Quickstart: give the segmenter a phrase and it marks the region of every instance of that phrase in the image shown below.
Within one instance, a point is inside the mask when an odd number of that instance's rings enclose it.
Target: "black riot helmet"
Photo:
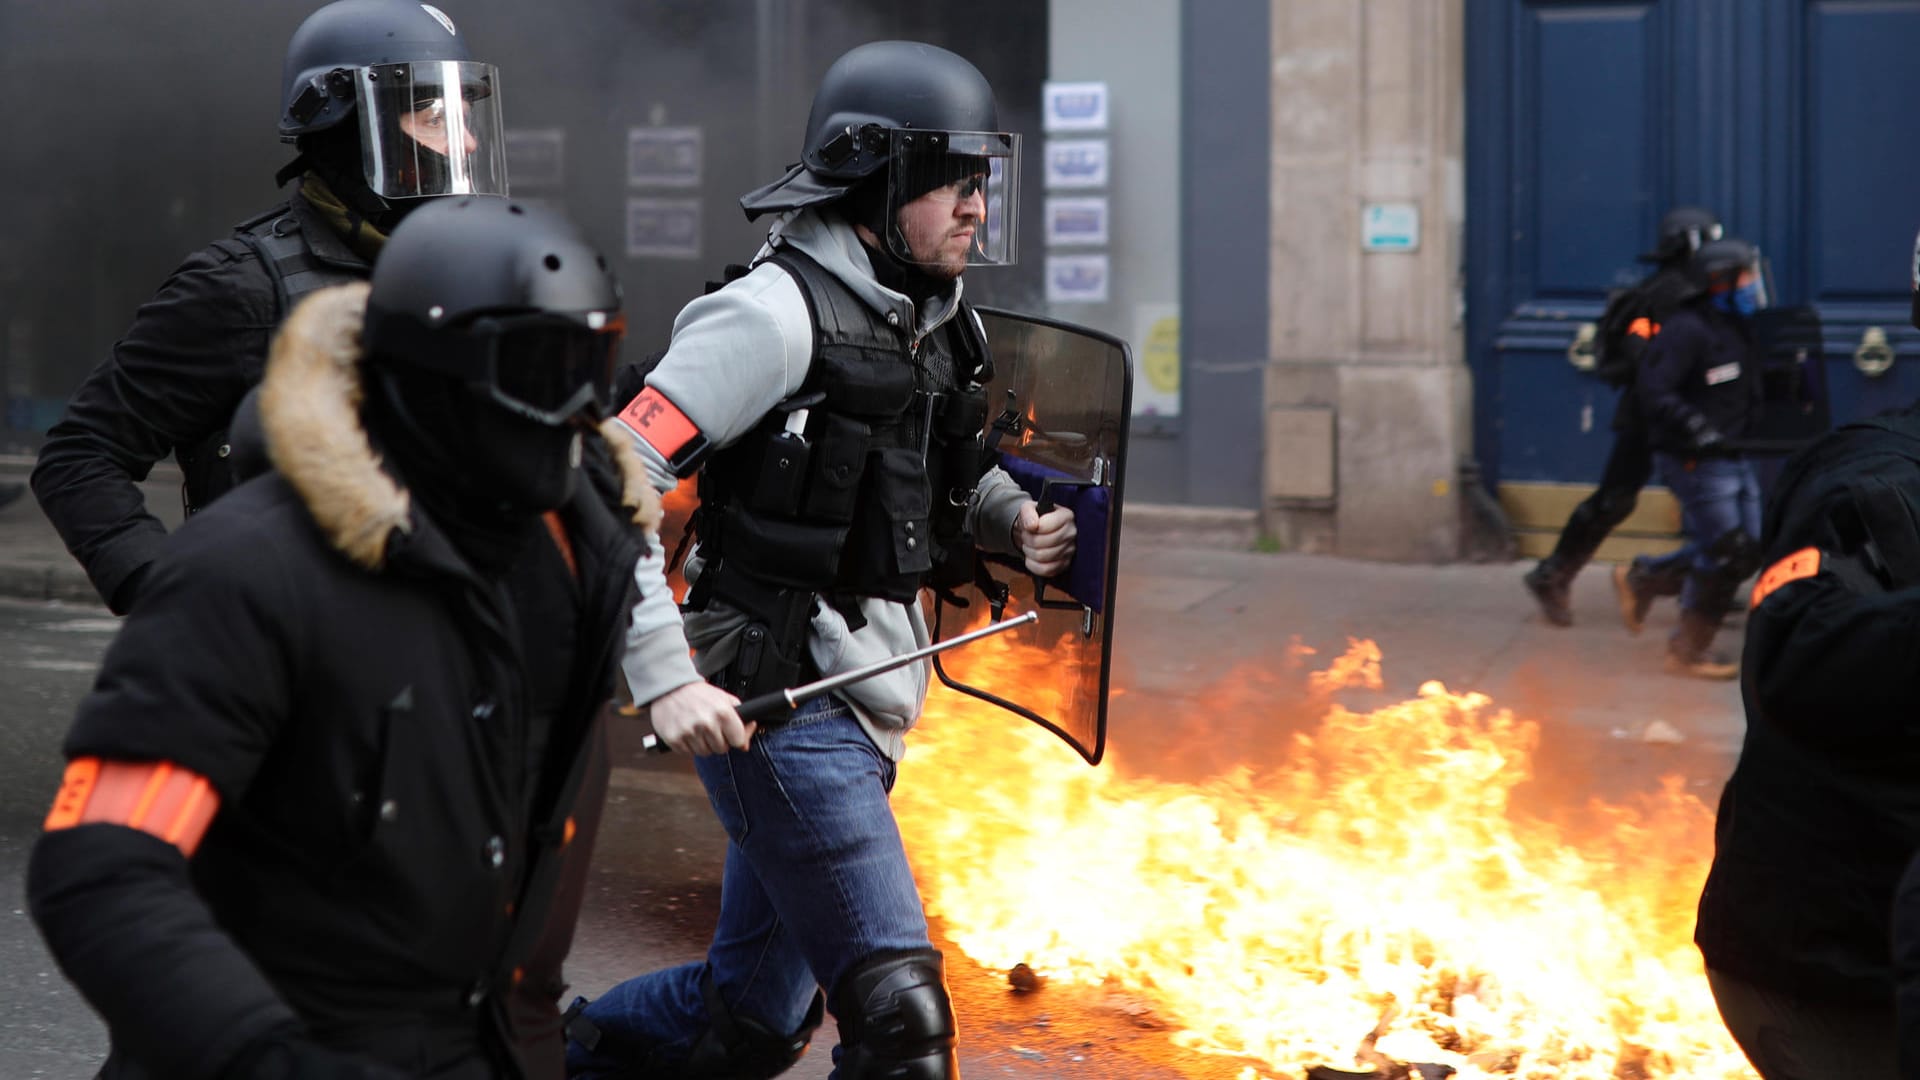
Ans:
[[[441,8],[411,0],[336,0],[309,15],[290,38],[284,68],[279,133],[283,141],[299,142],[304,154],[347,158],[358,143],[359,180],[381,201],[453,194],[503,194],[507,191],[497,69],[474,59],[464,36]],[[336,175],[349,163],[332,161]]]
[[[407,217],[386,243],[372,275],[362,340],[370,363],[377,368],[435,375],[467,387],[477,398],[539,425],[564,428],[580,415],[597,415],[604,408],[623,326],[619,287],[604,259],[563,216],[505,199],[440,200]]]
[[[1678,206],[1669,210],[1660,221],[1655,249],[1640,256],[1641,261],[1668,266],[1683,266],[1704,243],[1720,239],[1723,234],[1722,223],[1712,211],[1696,206]]]
[[[884,177],[889,222],[903,205],[930,193],[951,191],[955,200],[978,200],[980,220],[971,240],[968,264],[1009,264],[1014,258],[1014,224],[1017,219],[1019,135],[1000,130],[994,94],[984,75],[963,57],[937,46],[913,41],[878,41],[859,46],[839,57],[823,76],[812,103],[800,162],[776,181],[740,198],[747,217],[833,202]],[[910,263],[917,259],[888,236],[894,255]]]
[[[1687,273],[1717,304],[1747,315],[1773,305],[1776,296],[1768,262],[1758,247],[1740,238],[1728,236],[1706,242],[1693,254]]]

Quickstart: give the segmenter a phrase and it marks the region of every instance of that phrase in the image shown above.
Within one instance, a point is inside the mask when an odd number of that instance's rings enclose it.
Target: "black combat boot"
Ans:
[[[1522,580],[1537,602],[1545,619],[1549,624],[1562,627],[1571,626],[1573,621],[1570,605],[1570,585],[1579,566],[1569,567],[1555,553],[1541,560]]]
[[[1665,665],[1668,673],[1690,677],[1715,680],[1731,680],[1739,676],[1739,664],[1736,658],[1710,651],[1709,647],[1720,626],[1720,617],[1698,611],[1682,609],[1679,626],[1669,640]]]

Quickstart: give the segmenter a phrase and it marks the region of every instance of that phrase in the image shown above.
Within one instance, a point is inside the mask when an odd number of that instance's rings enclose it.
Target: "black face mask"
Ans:
[[[393,447],[412,487],[423,489],[415,493],[430,505],[446,506],[458,517],[475,523],[531,517],[564,505],[573,494],[579,475],[582,431],[574,425],[552,426],[520,416],[461,383],[439,376],[406,370],[381,371],[386,406],[377,413],[381,437]]]
[[[482,485],[490,476],[498,507],[505,512],[538,513],[559,508],[571,498],[577,483],[582,452],[582,432],[575,426],[553,427],[518,416],[490,401],[465,392],[470,412],[465,424],[463,456],[471,461]]]

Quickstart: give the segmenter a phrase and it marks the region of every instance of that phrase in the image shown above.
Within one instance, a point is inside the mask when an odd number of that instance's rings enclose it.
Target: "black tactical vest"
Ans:
[[[367,279],[369,267],[329,230],[320,239],[318,252],[307,237],[307,230],[327,230],[327,226],[312,211],[302,212],[288,202],[236,226],[234,238],[253,250],[272,283],[277,306],[276,321],[283,321],[304,296],[326,287]],[[198,512],[241,480],[230,467],[232,419],[227,420],[190,446],[176,446],[176,455],[184,475],[183,502],[187,515]],[[266,356],[260,356],[261,369],[263,373]]]
[[[701,506],[694,523],[707,563],[692,603],[699,607],[709,591],[736,598],[745,591],[729,582],[742,574],[754,585],[816,593],[835,603],[864,595],[911,602],[924,585],[970,580],[974,542],[965,530],[968,506],[987,464],[983,438],[991,364],[977,320],[968,304],[922,340],[894,316],[877,313],[813,259],[786,247],[770,258],[789,272],[805,297],[814,330],[813,362],[801,390],[775,408],[752,432],[711,457],[700,474]]]

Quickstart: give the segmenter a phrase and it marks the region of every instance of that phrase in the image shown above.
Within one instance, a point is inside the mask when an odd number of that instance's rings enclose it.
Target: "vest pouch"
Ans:
[[[812,450],[804,437],[784,430],[766,440],[755,482],[748,500],[750,507],[756,514],[785,518],[795,517],[799,509]]]
[[[974,442],[985,435],[988,408],[985,393],[948,393],[943,395],[934,419],[934,434],[937,439],[947,442]]]
[[[877,488],[875,503],[882,520],[874,523],[887,537],[892,553],[895,573],[901,575],[919,575],[932,568],[933,550],[930,519],[931,504],[927,472],[918,451],[911,448],[885,448],[873,451],[868,466],[876,472]]]
[[[809,481],[804,503],[804,515],[807,519],[848,525],[853,520],[859,486],[864,475],[871,427],[847,416],[830,413],[825,415],[814,451],[813,471]]]
[[[822,346],[815,359],[816,379],[837,411],[864,417],[893,420],[901,416],[912,404],[917,387],[913,370],[903,359],[904,348],[893,350]]]
[[[817,591],[833,580],[840,566],[841,552],[848,530],[844,527],[813,525],[771,519],[751,513],[735,502],[726,506],[722,525],[725,559],[738,568],[773,584]]]

